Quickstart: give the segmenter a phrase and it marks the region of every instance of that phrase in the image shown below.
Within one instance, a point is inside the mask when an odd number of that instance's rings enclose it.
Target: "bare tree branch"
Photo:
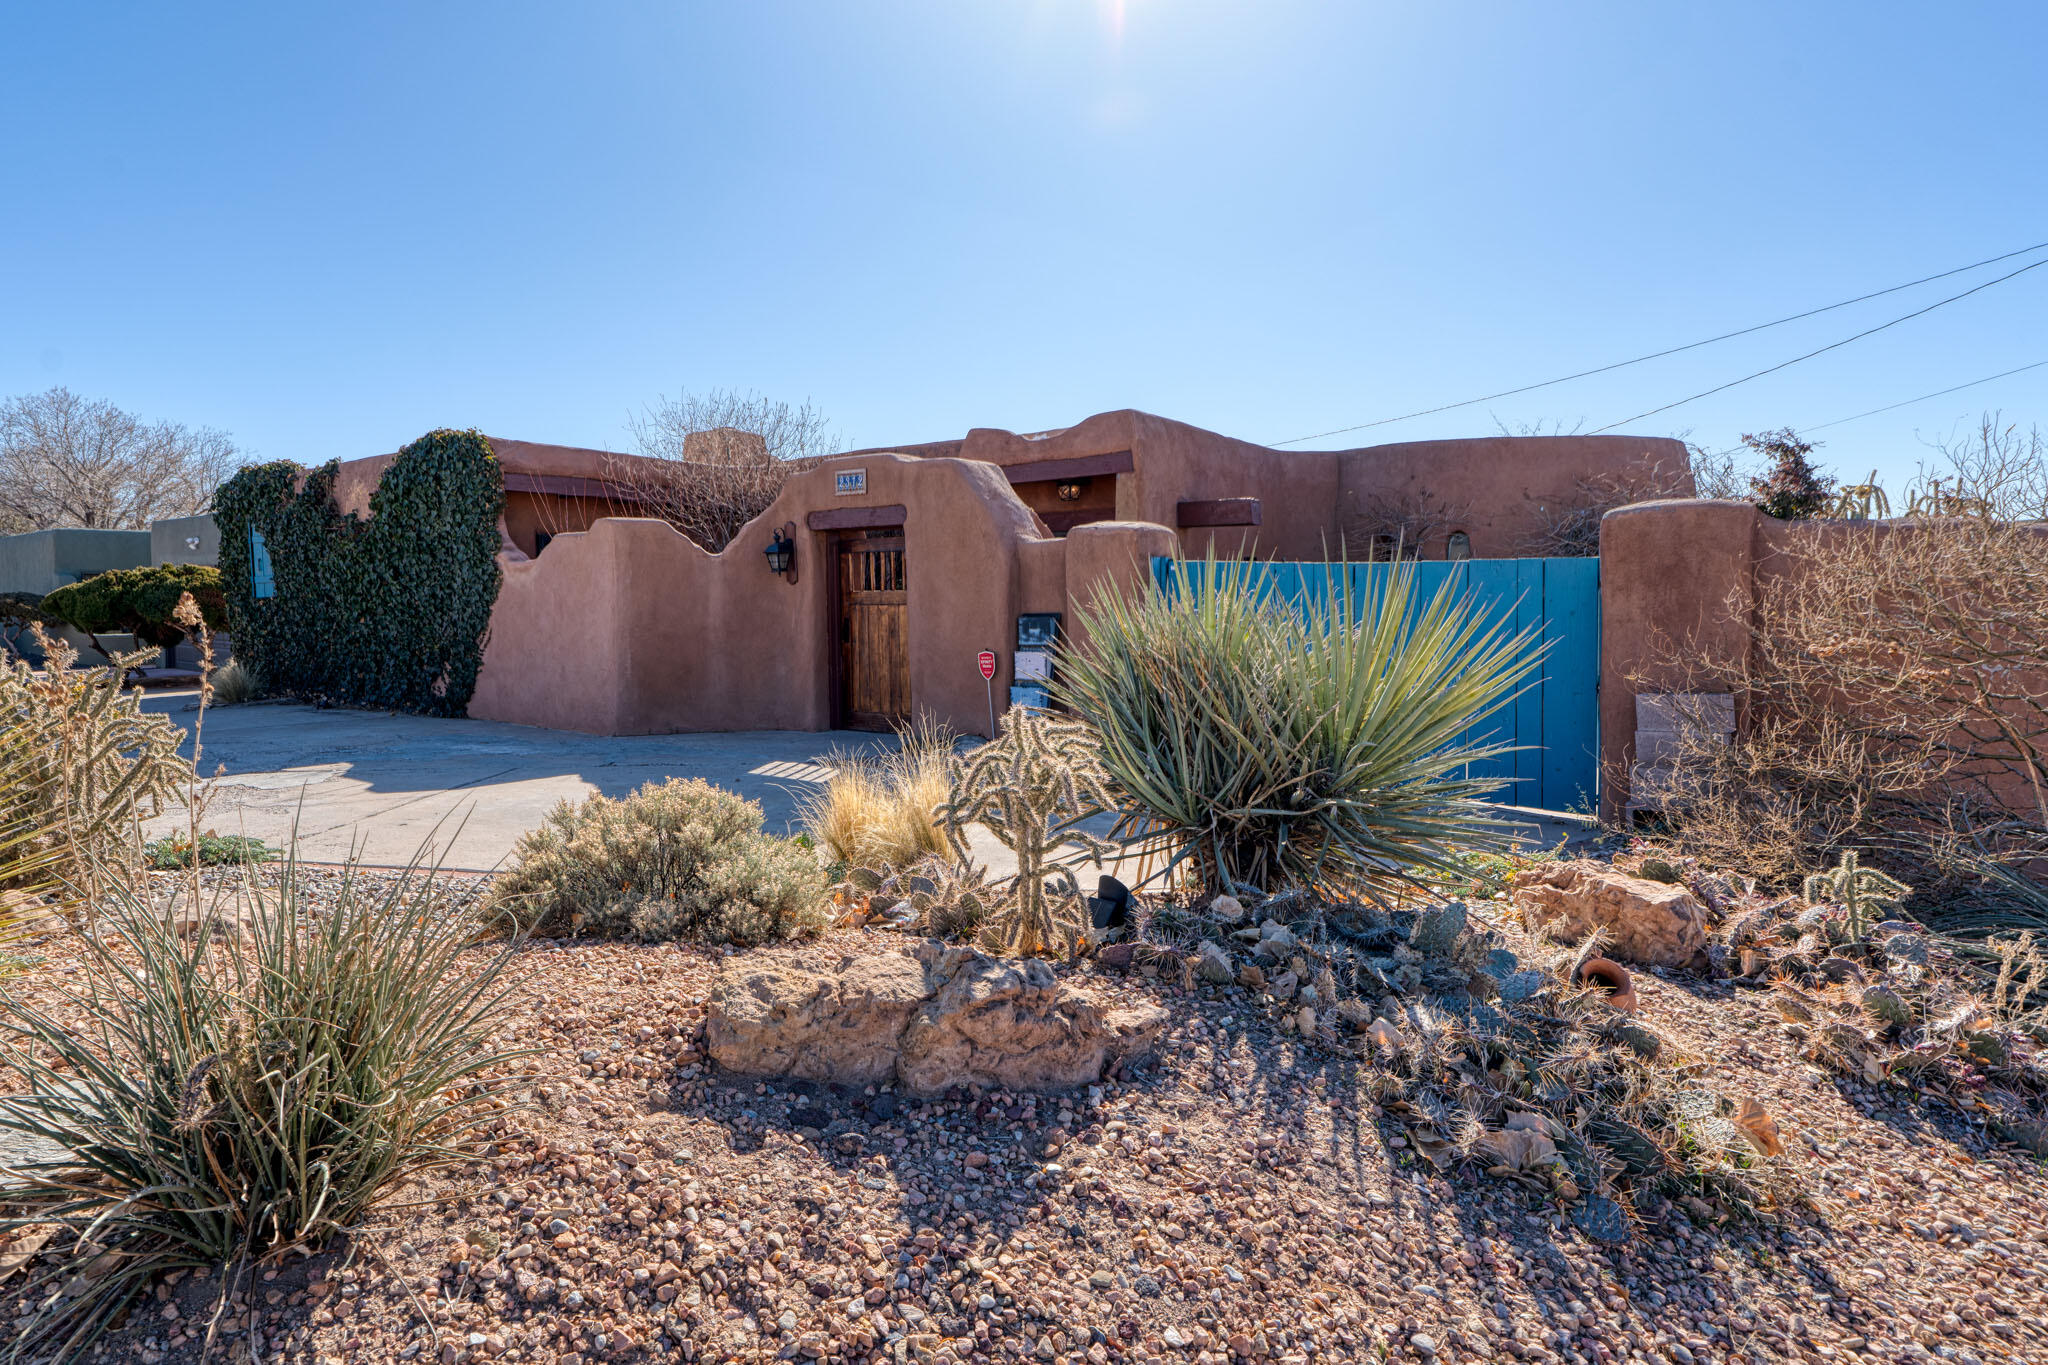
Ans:
[[[241,462],[240,453],[226,434],[207,428],[192,430],[174,423],[149,424],[105,401],[85,399],[61,386],[42,393],[15,397],[0,403],[0,527],[22,530],[68,527],[145,530],[153,519],[201,513],[221,480]]]

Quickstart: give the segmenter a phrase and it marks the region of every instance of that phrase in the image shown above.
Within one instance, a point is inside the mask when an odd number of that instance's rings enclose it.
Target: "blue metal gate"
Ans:
[[[1426,602],[1445,584],[1477,601],[1490,627],[1511,635],[1532,627],[1549,647],[1537,679],[1502,708],[1475,721],[1462,738],[1474,742],[1513,744],[1517,750],[1473,767],[1473,775],[1500,779],[1506,784],[1494,799],[1507,804],[1553,810],[1592,809],[1598,789],[1599,560],[1590,557],[1411,562],[1417,597]],[[1238,565],[1260,589],[1288,602],[1327,601],[1337,574],[1349,574],[1352,600],[1362,602],[1391,565],[1266,562]],[[1153,577],[1162,593],[1179,590],[1174,559],[1154,557]],[[1184,580],[1199,587],[1201,574]]]

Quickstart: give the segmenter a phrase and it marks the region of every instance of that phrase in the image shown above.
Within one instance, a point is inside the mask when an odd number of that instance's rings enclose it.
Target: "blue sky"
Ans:
[[[628,412],[678,388],[737,387],[818,404],[850,446],[954,437],[976,424],[1040,430],[1127,405],[1274,442],[1485,394],[1765,321],[2048,239],[2047,9],[2035,4],[1479,4],[1091,2],[382,5],[342,6],[18,5],[0,30],[0,98],[11,192],[0,220],[0,395],[64,384],[151,417],[226,428],[255,455],[308,462],[380,452],[442,424],[537,440],[623,447]],[[2048,357],[2048,267],[1816,359],[1624,429],[1730,446],[1744,430],[1819,424]],[[1498,422],[1602,426],[1847,336],[2048,254],[2042,253],[1802,322],[1568,385],[1318,443],[1490,434]],[[1903,479],[1931,437],[1989,407],[2048,422],[2048,368],[1820,433],[1835,467]]]

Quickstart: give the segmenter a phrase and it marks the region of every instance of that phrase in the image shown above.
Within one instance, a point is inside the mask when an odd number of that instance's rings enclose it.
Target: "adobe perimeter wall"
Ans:
[[[907,647],[912,708],[969,735],[989,732],[987,690],[975,663],[981,649],[998,654],[997,710],[1005,709],[1018,614],[1053,611],[1072,619],[1072,590],[1102,580],[1141,583],[1151,554],[1171,552],[1175,537],[1164,527],[1105,523],[1080,528],[1064,541],[1050,538],[997,470],[984,463],[878,453],[794,475],[772,506],[715,556],[657,519],[606,518],[582,532],[557,535],[538,559],[508,555],[471,716],[604,734],[765,729],[825,730],[834,721],[835,529],[812,523],[857,514],[888,523],[899,506],[904,539]],[[770,572],[763,551],[777,529],[794,528],[796,582]],[[865,491],[852,498],[835,493],[835,472],[852,467],[865,471]]]
[[[1778,576],[1797,571],[1800,549],[1828,536],[1912,534],[1910,523],[1824,520],[1789,522],[1770,517],[1747,501],[1663,500],[1627,506],[1608,513],[1601,523],[1601,606],[1600,721],[1603,818],[1618,819],[1628,801],[1630,765],[1635,761],[1636,696],[1683,690],[1688,683],[1680,659],[1738,662],[1749,652],[1759,596]],[[2029,795],[2015,790],[2009,797],[2015,809],[2028,810]]]

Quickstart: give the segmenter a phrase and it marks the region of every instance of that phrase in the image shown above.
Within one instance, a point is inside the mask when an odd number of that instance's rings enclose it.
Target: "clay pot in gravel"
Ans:
[[[1639,1001],[1633,988],[1631,974],[1619,964],[1605,957],[1592,957],[1579,968],[1578,981],[1597,985],[1605,994],[1605,1003],[1621,1012],[1634,1013],[1639,1010]]]

